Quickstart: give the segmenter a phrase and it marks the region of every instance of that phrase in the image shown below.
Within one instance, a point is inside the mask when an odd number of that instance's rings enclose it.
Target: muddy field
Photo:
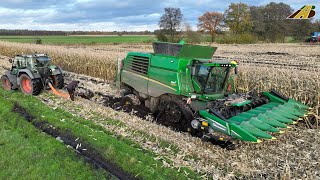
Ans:
[[[284,179],[300,178],[305,179],[316,179],[320,177],[320,129],[308,129],[305,123],[301,123],[287,130],[285,134],[277,135],[277,141],[265,141],[259,144],[254,144],[236,141],[236,150],[229,151],[219,146],[203,142],[198,138],[193,137],[186,133],[179,133],[154,122],[152,115],[147,112],[141,114],[138,108],[119,109],[108,107],[108,97],[118,96],[118,91],[112,88],[109,82],[98,78],[67,72],[65,81],[77,80],[81,82],[80,89],[87,93],[84,97],[88,98],[77,97],[75,102],[58,98],[49,93],[44,93],[37,97],[53,108],[61,107],[70,112],[92,121],[119,135],[129,138],[139,143],[142,147],[153,151],[166,166],[179,168],[185,166],[202,173],[207,177],[220,178],[232,178],[236,176],[251,178]],[[231,59],[242,60],[244,69],[248,67],[250,72],[255,61],[268,61],[291,64],[307,66],[308,70],[291,66],[285,67],[286,71],[295,72],[297,78],[302,74],[315,79],[309,93],[319,93],[319,67],[315,66],[319,63],[320,46],[312,46],[285,44],[266,44],[262,45],[219,45],[219,49],[216,55]],[[70,51],[81,51],[93,54],[101,54],[101,56],[107,52],[116,56],[124,57],[127,51],[152,51],[151,46],[143,45],[104,45],[106,46],[72,47],[64,47]],[[5,69],[10,67],[8,57],[2,56],[0,60],[0,69],[1,75]],[[280,77],[279,71],[284,68],[276,64],[272,69]],[[119,121],[123,126],[107,123],[110,118]],[[265,64],[259,63],[259,67],[271,71]],[[162,146],[162,142],[169,142],[171,146]],[[305,90],[296,95],[302,96]],[[252,87],[242,87],[246,90]],[[305,96],[305,102],[310,97]],[[314,103],[316,108],[320,104]],[[100,118],[93,118],[98,114]],[[314,99],[320,98],[319,94]],[[258,72],[262,75],[267,73]]]

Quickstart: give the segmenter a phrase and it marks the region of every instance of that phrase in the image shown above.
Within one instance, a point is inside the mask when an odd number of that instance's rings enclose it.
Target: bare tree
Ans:
[[[198,18],[199,23],[198,24],[198,30],[201,32],[209,32],[211,36],[211,40],[213,43],[217,30],[221,24],[223,20],[223,14],[218,12],[207,12]]]
[[[180,34],[179,33],[178,31],[181,27],[183,16],[183,15],[181,12],[180,8],[165,8],[165,12],[161,17],[159,23],[160,29],[164,30],[170,37],[169,39],[171,42],[178,41],[175,37]]]

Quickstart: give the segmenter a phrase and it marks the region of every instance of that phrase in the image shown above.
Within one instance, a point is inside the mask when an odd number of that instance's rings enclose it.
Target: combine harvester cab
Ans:
[[[263,139],[274,140],[272,133],[283,133],[281,129],[290,128],[289,124],[294,124],[308,113],[309,107],[292,99],[286,97],[273,90],[269,92],[262,92],[257,95],[250,93],[236,93],[234,80],[238,72],[237,68],[238,64],[236,61],[227,61],[223,59],[213,58],[216,47],[185,44],[184,42],[178,43],[171,43],[157,42],[153,44],[154,53],[129,52],[126,58],[119,62],[116,80],[117,86],[121,89],[122,95],[128,99],[132,98],[129,103],[140,101],[152,112],[157,113],[157,119],[166,125],[171,126],[181,131],[189,131],[199,136],[204,136],[215,137],[216,132],[222,133],[234,138],[252,142],[259,142]]]

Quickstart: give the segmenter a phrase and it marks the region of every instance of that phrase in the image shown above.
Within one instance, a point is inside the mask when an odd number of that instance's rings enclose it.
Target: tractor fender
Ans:
[[[19,71],[18,74],[18,79],[22,74],[26,74],[32,79],[36,79],[41,78],[41,75],[38,73],[33,73],[28,69],[23,69]],[[19,81],[18,82],[19,84]]]
[[[9,79],[10,82],[12,87],[10,87],[14,90],[19,88],[19,84],[18,86],[16,75],[12,75],[11,72],[12,71],[6,71],[5,74]]]

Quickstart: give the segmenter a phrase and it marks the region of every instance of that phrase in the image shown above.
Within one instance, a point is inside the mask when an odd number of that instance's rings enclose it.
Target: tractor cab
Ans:
[[[38,57],[33,57],[32,59],[32,63],[34,66],[35,67],[47,67],[51,65],[51,59],[47,56],[36,56]]]
[[[28,68],[29,69],[36,69],[39,67],[47,67],[51,65],[51,59],[45,54],[34,54],[30,55],[18,55],[12,60],[11,58],[10,62],[12,63],[12,70],[18,69],[16,70]]]

